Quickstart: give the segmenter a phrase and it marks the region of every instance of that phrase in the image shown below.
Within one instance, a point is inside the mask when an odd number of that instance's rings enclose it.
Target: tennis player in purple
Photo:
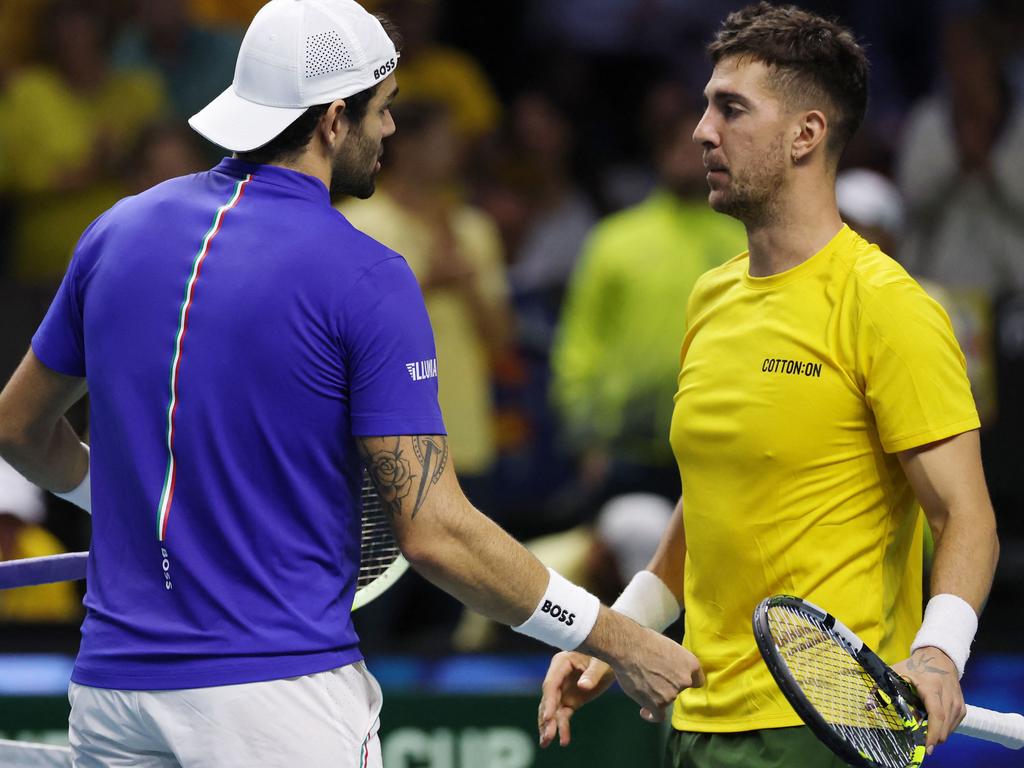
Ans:
[[[94,513],[82,644],[72,677],[70,735],[76,766],[380,766],[380,688],[366,669],[350,617],[360,552],[359,491],[365,465],[391,515],[395,537],[413,568],[476,610],[560,649],[580,648],[612,663],[625,690],[653,714],[701,678],[679,645],[601,606],[596,598],[545,567],[468,503],[458,486],[437,401],[437,370],[432,332],[417,283],[403,258],[353,228],[331,205],[331,194],[372,195],[384,139],[396,130],[390,114],[399,54],[383,24],[351,0],[273,0],[258,13],[244,37],[232,86],[190,121],[195,130],[235,154],[207,172],[172,180],[116,204],[86,230],[29,353],[0,396],[0,454],[30,479]],[[90,395],[90,448],[79,442],[63,413],[88,391]]]

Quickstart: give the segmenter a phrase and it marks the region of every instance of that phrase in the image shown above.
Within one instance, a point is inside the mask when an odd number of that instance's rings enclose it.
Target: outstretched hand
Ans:
[[[641,705],[640,715],[649,722],[659,722],[664,719],[666,711],[680,691],[690,687],[701,687],[704,683],[704,674],[696,657],[687,649],[659,633],[633,626],[642,633],[630,647],[630,652],[613,666],[579,652],[561,652],[553,658],[542,687],[542,699],[538,714],[538,725],[541,747],[547,747],[558,734],[560,746],[567,746],[571,741],[570,719],[579,708],[603,692],[617,678],[625,693]]]
[[[610,666],[606,662],[575,651],[558,653],[553,657],[542,686],[542,696],[538,713],[538,727],[541,747],[549,746],[557,734],[560,746],[567,746],[571,741],[570,719],[576,710],[605,691],[613,682],[614,676]]]

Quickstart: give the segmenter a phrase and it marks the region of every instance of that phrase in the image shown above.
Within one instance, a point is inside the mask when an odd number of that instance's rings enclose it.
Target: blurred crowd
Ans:
[[[404,255],[421,283],[437,339],[441,399],[453,456],[470,499],[521,539],[567,535],[556,547],[540,538],[537,552],[578,552],[576,563],[608,598],[643,564],[639,531],[615,522],[625,509],[640,520],[655,496],[674,503],[680,483],[667,438],[688,294],[699,274],[745,250],[743,227],[709,209],[700,150],[689,138],[703,108],[701,92],[710,70],[702,49],[725,14],[745,4],[728,0],[525,0],[493,7],[467,0],[367,0],[366,6],[395,20],[404,38],[394,116],[399,130],[385,145],[384,171],[372,199],[335,201],[355,225]],[[805,1],[798,4],[846,21],[866,44],[873,69],[869,118],[844,159],[838,183],[839,206],[848,223],[905,265],[947,309],[964,351],[982,420],[986,471],[1004,536],[1024,538],[1024,490],[1018,482],[1024,409],[1024,7],[1015,0]],[[123,196],[214,164],[221,154],[190,131],[184,121],[229,84],[244,27],[262,3],[249,0],[6,0],[0,11],[0,378],[13,370],[61,277],[77,238],[91,220]],[[88,519],[19,485],[9,472],[0,472],[0,559],[88,547]],[[493,632],[464,617],[452,641],[457,609],[411,579],[364,619],[366,634],[479,650],[494,641]],[[74,619],[76,602],[53,591],[34,599],[0,594],[0,619]]]

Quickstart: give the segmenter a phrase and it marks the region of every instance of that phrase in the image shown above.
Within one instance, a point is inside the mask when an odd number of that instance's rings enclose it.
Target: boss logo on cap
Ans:
[[[541,611],[550,615],[568,626],[572,626],[576,615],[575,613],[570,613],[557,604],[553,604],[550,600],[544,600]]]
[[[374,70],[373,74],[375,81],[380,79],[388,74],[396,68],[396,60],[392,59]]]

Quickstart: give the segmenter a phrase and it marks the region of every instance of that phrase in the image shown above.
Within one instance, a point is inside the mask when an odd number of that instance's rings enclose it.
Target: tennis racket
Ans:
[[[353,611],[368,604],[389,589],[407,570],[409,564],[402,554],[394,537],[389,516],[368,473],[364,469],[361,496],[361,547],[360,566],[357,578],[357,587],[352,606]]]
[[[770,672],[791,705],[820,740],[850,765],[865,768],[917,768],[924,759],[927,723],[923,705],[912,686],[888,666],[849,629],[829,613],[795,596],[777,596],[764,599],[754,611],[753,626],[756,643]],[[1024,716],[967,706],[967,715],[956,732],[1018,749],[1024,746]]]
[[[408,569],[408,563],[401,553],[392,532],[389,517],[368,474],[364,470],[361,495],[361,549],[360,564],[352,610],[362,607],[378,597],[392,585]],[[0,590],[65,581],[81,580],[86,577],[88,552],[76,552],[58,555],[9,561],[0,563]]]

